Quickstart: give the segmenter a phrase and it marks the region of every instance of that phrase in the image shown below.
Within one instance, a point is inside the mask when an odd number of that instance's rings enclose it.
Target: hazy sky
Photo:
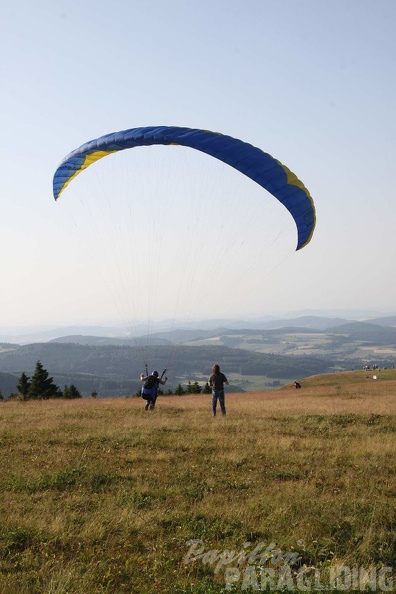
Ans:
[[[394,261],[396,253],[394,172],[396,127],[396,2],[392,0],[122,0],[105,1],[16,0],[3,6],[0,28],[2,134],[1,219],[0,326],[45,324],[104,323],[130,318],[264,316],[290,311],[355,309],[395,313],[396,278]],[[195,152],[183,161],[174,149],[138,155],[138,148],[122,156],[124,165],[110,163],[91,177],[84,171],[55,203],[52,196],[52,175],[64,156],[79,145],[108,132],[147,125],[175,125],[203,128],[228,134],[256,145],[288,165],[309,188],[317,209],[317,229],[309,246],[295,253],[296,237],[291,217],[272,204],[273,198],[260,196],[223,167],[213,168]],[[109,182],[102,206],[94,193],[87,212],[84,201],[91,184],[107,185],[99,175],[113,176],[116,187],[126,167],[141,177],[125,183],[139,206],[127,215],[119,209],[119,191]],[[210,188],[199,194],[201,180],[208,176]],[[116,244],[124,233],[130,245]],[[119,269],[124,276],[118,284],[115,278]],[[124,250],[132,260],[124,260],[119,251]],[[222,228],[231,225],[224,237]]]

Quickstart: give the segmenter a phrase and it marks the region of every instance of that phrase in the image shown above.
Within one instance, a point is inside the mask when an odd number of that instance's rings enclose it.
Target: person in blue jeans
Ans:
[[[208,381],[209,385],[212,389],[212,416],[216,416],[217,400],[219,400],[219,402],[222,414],[224,417],[226,414],[225,401],[224,384],[229,385],[229,383],[225,375],[220,372],[220,368],[218,364],[214,364],[212,368],[212,374]]]
[[[140,377],[141,381],[144,382],[141,392],[142,392],[142,396],[146,401],[145,410],[152,410],[154,409],[157,397],[157,391],[160,384],[164,385],[168,378],[166,377],[163,379],[159,377],[158,371],[153,371],[151,375],[147,376],[142,373]]]

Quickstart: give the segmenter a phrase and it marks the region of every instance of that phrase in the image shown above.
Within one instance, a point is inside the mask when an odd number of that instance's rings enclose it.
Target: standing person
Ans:
[[[145,410],[153,410],[155,406],[159,384],[165,385],[168,378],[166,377],[163,379],[159,377],[158,371],[153,371],[151,375],[146,376],[142,373],[140,376],[140,381],[144,382],[141,390],[143,398],[147,401],[145,406]]]
[[[229,385],[229,383],[225,375],[220,372],[220,368],[218,364],[214,364],[212,368],[212,374],[209,379],[208,383],[212,389],[212,416],[216,416],[217,400],[219,400],[221,410],[224,417],[226,415],[225,400],[224,388],[224,384]]]

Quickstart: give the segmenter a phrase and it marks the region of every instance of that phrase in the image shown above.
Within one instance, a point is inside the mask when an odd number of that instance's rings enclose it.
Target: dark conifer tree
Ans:
[[[192,393],[196,394],[200,394],[202,392],[202,388],[201,387],[197,381],[195,381],[192,385]]]
[[[63,398],[69,399],[82,398],[82,396],[78,389],[72,384],[69,386],[65,386],[63,393]]]
[[[61,397],[62,394],[58,386],[55,385],[52,377],[49,377],[48,371],[44,369],[40,361],[37,361],[35,370],[31,380],[28,392],[28,399],[45,399]]]
[[[25,374],[27,373],[23,372],[20,377],[17,386],[18,393],[23,396],[24,401],[28,398],[28,394],[30,386],[30,378]]]

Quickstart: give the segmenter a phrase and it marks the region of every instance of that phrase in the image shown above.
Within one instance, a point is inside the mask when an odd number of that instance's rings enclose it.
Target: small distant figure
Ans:
[[[147,376],[142,373],[140,376],[140,380],[144,382],[141,390],[142,398],[146,400],[145,411],[150,410],[152,411],[155,407],[157,396],[158,396],[157,391],[160,384],[165,385],[168,378],[166,377],[163,379],[159,377],[158,371],[153,371],[151,375],[147,375]]]
[[[214,364],[212,368],[212,372],[213,372],[208,381],[208,383],[212,390],[212,417],[216,416],[217,400],[219,400],[221,410],[224,417],[226,414],[225,401],[224,384],[229,385],[229,383],[225,375],[220,372],[220,368],[218,364]]]
[[[295,380],[294,385],[296,389],[301,389],[301,384],[297,381],[296,382]]]

